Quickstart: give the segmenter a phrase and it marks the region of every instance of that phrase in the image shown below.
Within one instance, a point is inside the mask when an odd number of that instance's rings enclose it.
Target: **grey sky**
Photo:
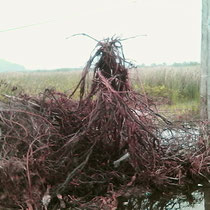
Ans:
[[[201,0],[17,0],[0,0],[0,58],[22,64],[31,69],[44,68],[74,67],[83,66],[88,59],[90,54],[96,43],[85,37],[74,37],[70,39],[65,38],[71,35],[78,33],[87,33],[98,40],[116,35],[124,38],[141,34],[147,34],[147,37],[141,37],[129,40],[123,43],[125,54],[128,59],[136,61],[137,64],[146,63],[146,64],[167,62],[166,63],[189,61],[200,61],[201,17]],[[27,27],[21,26],[34,25]],[[14,30],[9,29],[21,28]]]

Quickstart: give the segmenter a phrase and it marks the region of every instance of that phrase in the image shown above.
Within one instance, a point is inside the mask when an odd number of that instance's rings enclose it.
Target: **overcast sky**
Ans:
[[[17,0],[0,0],[0,58],[21,64],[30,69],[47,69],[65,67],[75,67],[84,66],[91,52],[97,43],[83,36],[78,36],[67,39],[65,38],[77,33],[86,33],[99,40],[116,35],[124,38],[144,34],[148,35],[123,42],[125,56],[130,60],[134,60],[136,64],[166,63],[190,61],[200,61],[201,23],[201,0]]]

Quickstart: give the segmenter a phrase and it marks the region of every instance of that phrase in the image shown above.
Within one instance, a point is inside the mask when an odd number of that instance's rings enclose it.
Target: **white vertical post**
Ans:
[[[210,121],[210,0],[202,0],[202,33],[201,52],[201,82],[200,87],[201,105],[201,116],[202,120],[209,121]]]
[[[200,89],[201,109],[201,119],[208,122],[209,125],[210,119],[210,0],[202,0],[202,30],[201,51],[201,74]],[[204,192],[204,206],[205,210],[209,210],[210,208],[210,190],[208,187]],[[207,136],[210,132],[210,126],[207,126],[208,132]]]

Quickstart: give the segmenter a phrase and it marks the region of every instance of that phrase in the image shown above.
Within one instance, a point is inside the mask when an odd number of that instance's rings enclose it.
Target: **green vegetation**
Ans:
[[[189,101],[199,101],[199,94],[200,72],[200,66],[182,67],[170,67],[151,67],[134,70],[132,70],[131,75],[134,87],[140,91],[144,91],[150,96],[166,98],[168,99],[170,104],[175,104],[184,102]]]
[[[191,116],[198,117],[199,115],[199,101],[200,95],[199,91],[200,87],[200,65],[193,65],[191,66],[176,66],[178,67],[172,66],[146,67],[131,71],[131,76],[133,85],[137,91],[143,92],[152,97],[162,105],[160,107],[163,112],[175,113],[181,116],[190,114]]]
[[[156,100],[160,105],[162,111],[166,110],[170,112],[174,112],[179,113],[180,116],[190,112],[194,115],[199,113],[199,99],[200,67],[199,65],[193,65],[191,66],[167,66],[149,67],[145,67],[133,70],[130,70],[130,75],[133,86],[136,90],[145,93]],[[28,72],[4,73],[0,73],[1,80],[6,81],[6,85],[1,83],[0,88],[0,92],[3,94],[14,95],[20,92],[36,95],[48,88],[53,88],[59,91],[69,94],[76,86],[81,76],[81,70],[74,71],[70,71]]]
[[[0,74],[1,80],[7,83],[6,85],[2,84],[0,88],[1,93],[6,94],[10,94],[14,95],[15,93],[16,92],[23,92],[27,94],[31,94],[34,95],[38,94],[42,92],[47,88],[52,89],[50,88],[55,89],[62,92],[69,93],[75,88],[80,78],[81,71],[59,72],[55,72],[49,71],[51,72],[28,72],[2,73]],[[17,88],[17,91],[12,91],[11,89]]]

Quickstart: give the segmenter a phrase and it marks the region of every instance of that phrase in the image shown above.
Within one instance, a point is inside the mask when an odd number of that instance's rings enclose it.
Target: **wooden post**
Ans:
[[[202,33],[201,52],[201,78],[200,89],[201,107],[201,119],[208,122],[210,121],[210,0],[202,0]]]

